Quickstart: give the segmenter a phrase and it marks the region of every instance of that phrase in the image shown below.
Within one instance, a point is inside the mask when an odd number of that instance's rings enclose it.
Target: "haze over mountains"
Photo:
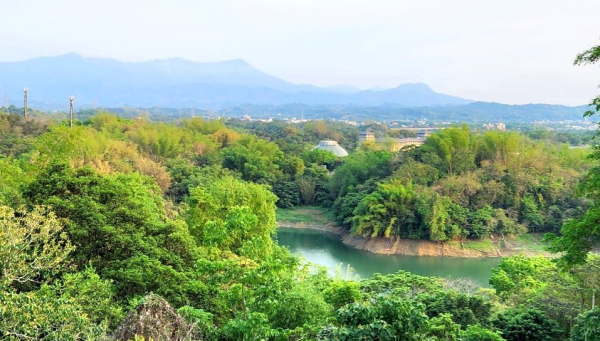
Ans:
[[[437,93],[424,83],[403,84],[393,89],[383,90],[361,90],[351,86],[341,85],[323,88],[310,85],[293,84],[256,69],[241,59],[212,63],[199,63],[178,58],[134,63],[121,62],[111,59],[85,58],[76,54],[69,54],[61,56],[37,58],[18,62],[0,62],[0,91],[7,92],[13,103],[22,97],[22,87],[28,87],[32,105],[48,108],[63,108],[67,98],[73,94],[79,107],[95,104],[104,107],[129,106],[190,107],[219,108],[242,104],[269,104],[278,105],[292,103],[302,103],[312,105],[350,105],[373,106],[392,104],[408,107],[459,105],[469,104],[472,100]]]

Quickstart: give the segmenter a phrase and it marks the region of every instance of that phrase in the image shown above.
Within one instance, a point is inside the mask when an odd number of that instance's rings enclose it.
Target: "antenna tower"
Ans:
[[[69,97],[70,105],[70,128],[74,127],[73,126],[73,107],[74,97],[72,96]]]
[[[28,115],[28,88],[25,87],[23,90],[24,96],[24,110],[23,114],[26,119]]]
[[[4,96],[4,106],[6,109],[7,113],[9,113],[10,115],[9,104],[8,93],[9,92],[5,91]]]

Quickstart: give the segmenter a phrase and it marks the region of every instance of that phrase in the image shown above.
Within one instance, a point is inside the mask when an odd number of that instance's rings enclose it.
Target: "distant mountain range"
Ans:
[[[20,103],[23,88],[28,86],[30,105],[45,109],[64,109],[70,95],[74,95],[77,107],[96,105],[104,107],[135,106],[148,107],[192,107],[212,109],[226,108],[235,105],[281,105],[295,103],[311,105],[343,105],[376,106],[390,104],[406,107],[430,107],[464,105],[473,102],[470,100],[438,93],[425,84],[403,84],[393,89],[381,90],[361,90],[351,86],[341,85],[321,88],[311,85],[293,84],[256,69],[241,59],[212,63],[199,63],[178,58],[134,63],[121,62],[111,59],[85,58],[76,54],[69,54],[61,56],[37,58],[18,62],[0,62],[0,95],[7,91],[12,103]]]

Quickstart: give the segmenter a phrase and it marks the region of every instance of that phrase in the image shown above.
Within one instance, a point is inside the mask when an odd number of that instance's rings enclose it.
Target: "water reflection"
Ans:
[[[342,243],[336,235],[326,232],[304,229],[279,228],[277,234],[279,244],[286,246],[294,253],[302,255],[307,261],[327,267],[333,275],[336,268],[341,268],[344,274],[347,265],[351,266],[360,278],[366,278],[375,273],[389,274],[400,270],[404,270],[425,276],[451,277],[456,278],[469,277],[484,287],[489,287],[488,281],[491,274],[491,269],[499,264],[499,259],[493,258],[470,259],[446,257],[425,257],[394,255],[383,255],[355,249]]]

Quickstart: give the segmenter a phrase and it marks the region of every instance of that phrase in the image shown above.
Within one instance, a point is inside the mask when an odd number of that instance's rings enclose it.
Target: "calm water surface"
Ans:
[[[488,281],[491,274],[491,269],[499,263],[499,258],[490,258],[472,259],[445,257],[425,257],[394,255],[382,255],[356,249],[343,244],[338,236],[327,232],[304,229],[279,228],[277,234],[279,244],[288,247],[290,251],[301,256],[310,262],[327,267],[333,275],[340,266],[344,275],[348,264],[360,278],[367,278],[375,273],[390,274],[402,269],[423,276],[454,277],[452,278],[470,277],[482,286],[489,287]]]

